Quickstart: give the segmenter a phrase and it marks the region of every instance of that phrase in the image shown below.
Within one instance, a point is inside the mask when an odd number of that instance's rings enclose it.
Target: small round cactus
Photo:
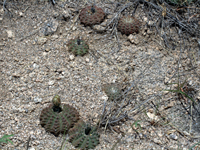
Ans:
[[[141,22],[134,17],[130,16],[124,16],[119,19],[117,28],[118,30],[119,31],[123,34],[129,35],[130,34],[135,33],[133,32],[138,33],[139,31],[139,27],[141,26]]]
[[[60,132],[61,133],[66,133],[69,129],[73,127],[73,126],[79,119],[79,114],[77,110],[71,106],[67,104],[61,104],[60,99],[60,98],[57,94],[55,97],[54,95],[53,101],[52,99],[53,104],[51,104],[47,107],[42,110],[40,117],[40,122],[41,126],[45,128],[45,130],[52,133],[56,136],[58,136]]]
[[[95,6],[86,6],[88,7],[83,8],[80,13],[79,18],[80,18],[80,22],[84,24],[85,26],[89,26],[101,23],[104,19],[105,15],[104,11],[102,9]]]
[[[117,100],[120,96],[122,93],[121,87],[119,85],[112,83],[111,84],[107,84],[102,86],[103,91],[105,92],[108,97],[108,100],[113,101],[113,100]]]
[[[100,137],[98,133],[97,132],[97,128],[95,127],[93,127],[81,120],[79,120],[71,130],[70,128],[68,135],[69,133],[69,142],[70,142],[77,148],[84,149],[94,149],[99,143],[99,137]]]
[[[82,56],[86,54],[88,52],[89,48],[88,44],[83,40],[79,38],[75,38],[77,39],[73,39],[69,41],[68,45],[69,51],[73,53],[76,57],[78,55]]]

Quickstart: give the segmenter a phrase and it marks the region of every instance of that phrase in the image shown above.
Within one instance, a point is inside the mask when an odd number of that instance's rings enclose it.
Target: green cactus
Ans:
[[[97,132],[97,128],[95,127],[93,127],[81,120],[79,120],[71,130],[70,128],[68,135],[69,133],[69,142],[70,142],[77,148],[83,149],[85,150],[90,149],[94,149],[99,143],[99,137],[100,137],[98,133]]]
[[[73,126],[79,119],[79,114],[77,110],[71,106],[67,104],[61,104],[60,99],[60,98],[57,94],[55,97],[54,95],[53,101],[52,99],[53,104],[51,104],[47,107],[42,110],[40,117],[40,122],[41,126],[45,128],[45,130],[52,133],[56,136],[58,136],[60,132],[61,133],[66,133],[69,129],[73,127]]]
[[[121,93],[122,95],[122,90],[120,86],[117,84],[112,83],[110,84],[106,84],[102,86],[103,91],[105,92],[108,97],[109,102],[110,101],[117,100],[119,97],[120,99]]]
[[[83,40],[79,38],[75,38],[77,39],[73,39],[69,41],[68,45],[69,51],[73,53],[74,55],[78,55],[82,56],[86,54],[88,52],[89,48],[88,44]]]
[[[138,33],[139,31],[139,27],[141,26],[141,22],[134,17],[130,16],[124,16],[119,19],[117,28],[118,30],[119,31],[123,34],[129,35],[130,34],[135,33],[133,32]]]
[[[83,8],[80,13],[79,18],[80,18],[80,22],[84,24],[86,26],[88,25],[89,26],[101,23],[104,19],[105,15],[104,11],[102,9],[95,6],[88,6],[84,8]]]

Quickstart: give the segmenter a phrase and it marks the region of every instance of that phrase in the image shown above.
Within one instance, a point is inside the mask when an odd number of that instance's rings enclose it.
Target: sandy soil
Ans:
[[[177,88],[177,84],[169,85],[164,84],[165,82],[174,83],[178,83],[177,64],[181,61],[179,68],[181,84],[186,80],[185,87],[194,89],[189,91],[190,96],[194,98],[197,103],[200,98],[199,88],[200,86],[199,81],[200,67],[198,42],[194,38],[189,41],[179,41],[175,50],[170,50],[165,47],[160,36],[155,34],[155,30],[146,27],[147,21],[141,5],[136,12],[136,16],[142,22],[141,31],[137,34],[126,36],[117,31],[118,39],[111,32],[111,27],[104,32],[100,30],[106,26],[116,13],[115,5],[111,3],[103,3],[100,1],[96,1],[96,5],[103,8],[107,15],[104,21],[99,25],[94,26],[93,28],[82,25],[78,18],[78,13],[85,5],[93,3],[82,1],[76,2],[60,1],[54,6],[48,1],[35,1],[9,2],[9,9],[12,10],[12,18],[8,13],[4,13],[2,4],[0,7],[0,77],[0,138],[5,134],[15,134],[10,138],[14,144],[0,144],[0,149],[13,149],[18,150],[27,149],[27,144],[30,136],[29,146],[28,150],[60,149],[64,139],[66,142],[62,149],[75,149],[61,134],[57,137],[45,131],[40,124],[39,117],[41,110],[49,104],[55,94],[59,94],[62,102],[72,105],[79,111],[82,119],[93,124],[97,123],[103,109],[107,97],[102,89],[102,85],[109,83],[123,83],[127,88],[134,84],[128,95],[133,95],[130,103],[125,110],[133,120],[124,121],[114,126],[119,132],[107,129],[105,132],[103,127],[99,129],[100,137],[100,144],[95,148],[98,150],[107,150],[112,148],[118,150],[144,149],[148,150],[153,149],[188,149],[198,141],[199,127],[199,114],[193,107],[193,111],[190,104],[191,100],[186,97],[181,98],[175,93],[162,90],[170,88],[174,90]],[[79,36],[88,41],[91,52],[84,56],[75,56],[68,51],[67,44],[69,40]],[[192,45],[191,49],[187,48],[179,51],[183,43]],[[187,112],[193,112],[193,118]],[[134,125],[138,120],[139,126]],[[160,113],[156,112],[158,108]]]

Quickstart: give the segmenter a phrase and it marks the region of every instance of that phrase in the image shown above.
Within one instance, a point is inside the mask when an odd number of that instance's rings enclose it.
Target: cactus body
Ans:
[[[86,150],[84,149],[94,149],[99,143],[99,135],[96,130],[97,130],[96,127],[93,127],[85,123],[84,121],[80,120],[79,120],[72,129],[69,130],[69,142],[73,143],[71,144],[78,148]]]
[[[133,32],[138,33],[139,31],[139,29],[141,25],[140,21],[135,18],[136,17],[128,16],[124,16],[119,19],[117,28],[118,30],[119,31],[123,34],[129,35],[130,34],[135,33]]]
[[[56,136],[58,136],[60,132],[61,133],[66,133],[69,129],[73,127],[73,125],[77,122],[79,118],[79,114],[76,109],[71,106],[67,104],[60,104],[62,105],[58,107],[52,104],[50,104],[50,105],[42,110],[40,117],[40,122],[41,126],[45,128],[45,130],[52,133]]]
[[[82,56],[86,54],[88,52],[89,48],[88,44],[83,40],[78,38],[77,39],[73,39],[69,41],[68,45],[69,51],[73,53],[74,55],[78,55]]]
[[[119,85],[115,84],[105,84],[107,85],[103,85],[102,88],[104,92],[105,92],[108,97],[108,100],[112,101],[113,100],[117,100],[120,96],[122,93],[121,87]]]
[[[102,9],[95,6],[86,6],[88,7],[83,8],[80,13],[79,18],[80,18],[80,22],[84,24],[85,26],[89,26],[101,23],[104,19],[105,15],[104,11]]]

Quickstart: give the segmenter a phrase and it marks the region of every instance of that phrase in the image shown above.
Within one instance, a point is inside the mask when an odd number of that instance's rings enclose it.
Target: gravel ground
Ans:
[[[181,83],[187,78],[188,87],[191,86],[196,90],[191,94],[197,102],[200,98],[199,87],[199,79],[200,69],[199,64],[198,43],[193,41],[187,41],[186,43],[194,42],[190,51],[185,50],[181,53],[179,50],[182,43],[173,51],[166,49],[162,46],[160,37],[145,26],[146,17],[135,13],[143,23],[142,28],[140,33],[127,36],[118,32],[118,37],[121,48],[118,51],[118,43],[116,37],[110,34],[110,30],[100,33],[100,29],[105,27],[108,22],[112,19],[114,11],[114,6],[110,4],[106,4],[96,1],[98,6],[103,6],[108,15],[103,23],[92,28],[83,26],[77,19],[79,9],[85,5],[84,1],[78,3],[59,1],[57,6],[53,6],[50,2],[40,1],[28,1],[24,2],[18,2],[15,4],[18,9],[12,12],[13,16],[11,19],[7,14],[3,16],[3,6],[0,7],[1,16],[0,41],[0,116],[0,138],[5,134],[15,134],[10,138],[14,144],[1,144],[0,149],[12,149],[19,150],[26,149],[29,137],[30,137],[29,150],[50,149],[54,150],[60,148],[65,137],[61,135],[57,137],[45,131],[41,126],[39,120],[40,111],[49,104],[55,94],[59,94],[62,102],[74,106],[80,113],[81,118],[85,121],[93,124],[97,123],[103,109],[107,97],[102,89],[102,85],[109,83],[124,83],[128,88],[133,82],[135,86],[131,89],[130,94],[135,96],[126,110],[134,120],[129,120],[122,122],[114,127],[120,132],[114,132],[109,129],[105,131],[103,127],[99,129],[100,137],[100,144],[95,148],[98,150],[107,150],[112,148],[120,150],[143,149],[187,149],[198,141],[199,127],[198,129],[199,117],[195,110],[193,122],[187,111],[180,105],[184,102],[186,108],[190,106],[184,97],[181,102],[177,100],[177,94],[162,90],[170,88],[177,88],[177,84],[169,85],[163,84],[168,81],[172,82],[177,82],[177,62],[182,61],[179,67]],[[88,42],[91,52],[83,57],[74,55],[68,51],[67,42],[79,35]],[[75,149],[69,142],[65,142],[64,149]],[[135,121],[139,121],[141,128],[132,125]],[[161,114],[155,113],[154,105],[160,110]],[[160,119],[164,116],[170,121]],[[141,106],[141,108],[133,109],[137,106]],[[169,122],[175,124],[176,126],[169,124]],[[197,65],[191,67],[192,63]],[[143,14],[142,10],[138,11]]]

